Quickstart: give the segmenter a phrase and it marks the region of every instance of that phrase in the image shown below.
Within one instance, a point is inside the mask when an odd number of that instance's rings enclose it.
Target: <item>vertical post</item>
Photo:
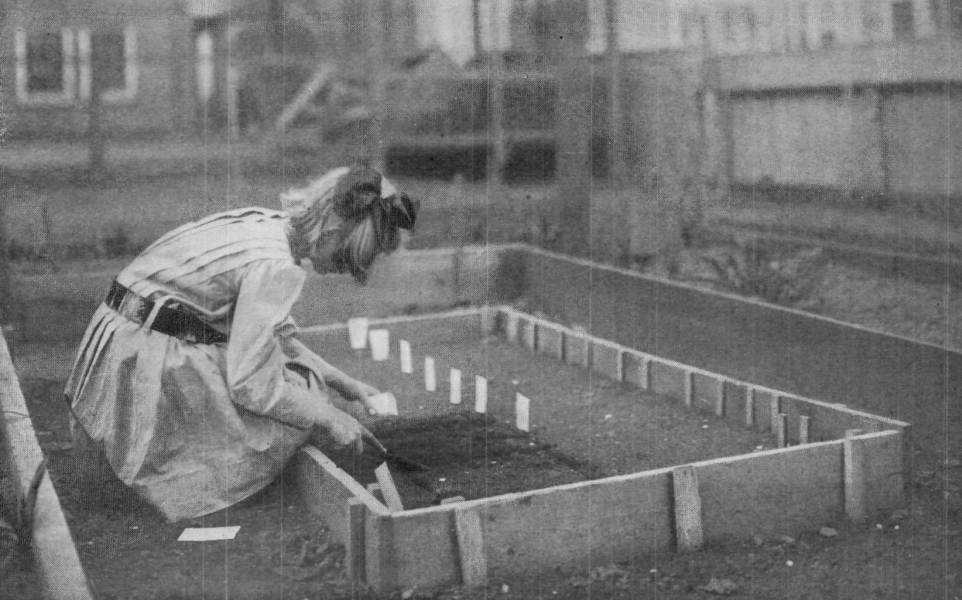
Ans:
[[[377,592],[386,592],[394,588],[397,577],[393,519],[387,515],[379,515],[367,510],[365,521],[365,582]]]
[[[358,498],[349,498],[347,506],[348,510],[349,532],[345,550],[345,565],[349,581],[364,581],[366,577],[365,570],[365,524],[367,512],[366,506]]]
[[[609,100],[610,120],[609,124],[610,146],[611,155],[608,162],[610,169],[610,180],[616,184],[623,183],[627,173],[625,157],[626,152],[625,143],[624,118],[622,108],[622,73],[621,54],[618,33],[618,0],[606,0],[605,5],[607,53],[609,89]]]
[[[855,437],[863,432],[858,429],[846,430],[843,443],[844,483],[844,499],[846,516],[853,521],[861,521],[867,517],[864,445]]]
[[[640,367],[641,372],[640,373],[639,379],[641,383],[641,388],[646,391],[650,390],[652,385],[651,376],[651,360],[647,357],[643,357]]]
[[[496,188],[501,182],[506,159],[506,147],[504,121],[504,83],[505,79],[503,50],[501,46],[501,20],[495,12],[501,4],[497,2],[491,2],[491,20],[493,31],[493,45],[489,56],[488,79],[489,134],[491,142],[487,159],[486,174],[489,188]]]
[[[774,421],[777,444],[777,447],[782,448],[787,447],[787,415],[785,414],[779,413]]]
[[[487,566],[484,548],[483,532],[480,515],[477,508],[456,508],[453,512],[459,557],[462,586],[474,586],[484,584],[487,576]]]
[[[799,444],[805,444],[809,443],[810,429],[810,423],[811,417],[803,415],[799,416],[799,427],[798,438]]]
[[[777,433],[780,421],[781,405],[781,398],[778,394],[773,394],[770,400],[770,429],[773,433]]]
[[[672,469],[676,542],[678,551],[691,551],[699,549],[703,544],[703,534],[700,495],[696,471],[693,466],[688,465]]]
[[[755,424],[754,416],[754,412],[756,395],[756,391],[754,387],[749,386],[746,391],[745,408],[745,426],[751,429]]]
[[[88,138],[88,177],[93,180],[99,179],[104,175],[106,160],[105,138],[103,128],[102,101],[104,65],[101,64],[101,55],[97,50],[97,36],[92,32],[90,42],[90,71],[91,75],[90,88],[90,97],[87,104],[88,118],[87,134]]]
[[[695,373],[691,371],[684,372],[684,403],[686,407],[692,407],[694,403],[694,389]]]
[[[726,409],[725,388],[725,380],[719,378],[717,381],[715,410],[714,411],[716,416],[724,418]]]
[[[372,118],[369,135],[368,150],[372,166],[383,174],[386,168],[385,153],[386,145],[384,137],[387,114],[386,100],[387,94],[386,78],[388,74],[387,63],[390,50],[387,25],[390,13],[390,0],[369,0],[373,13],[369,21],[370,41],[369,47],[374,55],[370,72],[371,78],[369,82],[371,101],[373,105],[371,109]]]

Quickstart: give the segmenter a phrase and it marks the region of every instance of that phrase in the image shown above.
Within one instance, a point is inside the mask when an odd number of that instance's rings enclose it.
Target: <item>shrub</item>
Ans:
[[[789,254],[785,254],[751,244],[741,244],[723,252],[702,257],[713,273],[716,283],[727,290],[738,294],[760,298],[768,302],[790,306],[810,305],[819,301],[815,293],[823,271],[824,263],[822,249],[810,248]]]

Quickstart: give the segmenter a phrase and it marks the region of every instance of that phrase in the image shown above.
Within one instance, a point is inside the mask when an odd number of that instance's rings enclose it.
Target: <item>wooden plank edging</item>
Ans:
[[[889,427],[902,429],[911,426],[907,422],[851,408],[845,405],[827,402],[801,396],[773,388],[741,380],[634,349],[554,322],[519,311],[510,306],[502,305],[497,308],[498,312],[504,314],[509,321],[525,320],[535,325],[559,331],[566,337],[571,337],[585,341],[589,346],[594,344],[615,350],[624,356],[631,355],[642,361],[649,366],[654,362],[678,369],[686,374],[686,385],[691,385],[687,379],[697,375],[716,380],[721,386],[726,382],[736,385],[746,386],[751,397],[749,403],[757,402],[754,393],[765,393],[772,396],[772,407],[779,405],[786,398],[846,413],[853,417],[877,422],[882,427]],[[775,421],[778,411],[772,411],[773,432],[775,429]]]
[[[44,474],[37,492],[31,535],[35,571],[45,598],[52,600],[91,600],[93,596],[55,489],[48,473]],[[5,462],[14,479],[18,503],[27,493],[32,479],[43,458],[5,338],[0,333],[0,407],[2,420]]]

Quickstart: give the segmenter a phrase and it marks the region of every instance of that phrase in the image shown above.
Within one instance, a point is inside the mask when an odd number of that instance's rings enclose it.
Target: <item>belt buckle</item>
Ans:
[[[146,307],[144,300],[133,293],[128,293],[122,299],[117,311],[121,315],[133,322],[138,324],[142,324],[145,318],[144,310]]]

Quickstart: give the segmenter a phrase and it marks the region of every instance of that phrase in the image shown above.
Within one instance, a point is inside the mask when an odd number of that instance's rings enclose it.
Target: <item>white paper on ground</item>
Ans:
[[[212,541],[229,540],[234,539],[241,526],[229,526],[227,527],[189,528],[184,529],[177,541],[184,542],[193,542]]]

